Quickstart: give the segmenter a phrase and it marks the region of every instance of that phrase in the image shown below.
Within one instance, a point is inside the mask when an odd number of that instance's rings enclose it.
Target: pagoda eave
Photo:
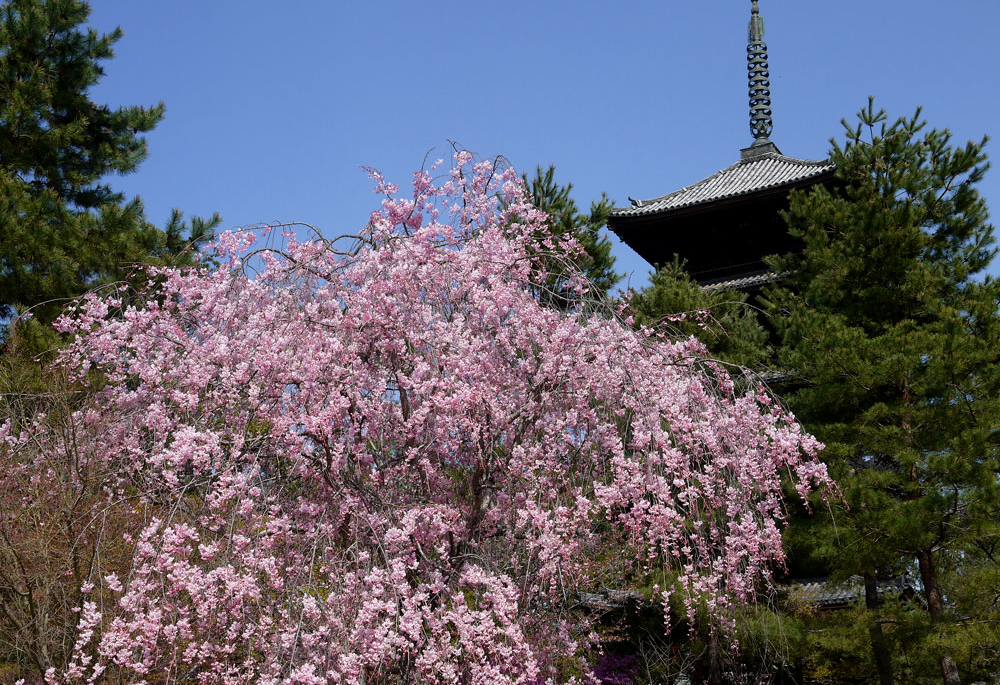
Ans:
[[[836,172],[832,169],[807,179],[746,194],[647,215],[631,216],[612,213],[607,227],[654,268],[672,262],[675,255],[684,261],[686,269],[699,284],[758,273],[764,268],[763,257],[797,250],[800,246],[788,233],[781,213],[788,209],[790,193],[795,190],[805,190],[820,185],[833,186]]]

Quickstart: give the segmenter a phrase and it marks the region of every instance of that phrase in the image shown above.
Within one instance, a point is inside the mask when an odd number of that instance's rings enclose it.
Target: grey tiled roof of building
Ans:
[[[767,284],[778,279],[775,273],[765,270],[749,274],[701,283],[702,290],[709,292],[713,292],[742,289],[755,287]]]
[[[838,583],[826,578],[804,579],[794,580],[786,587],[792,595],[805,604],[817,607],[840,607],[864,600],[865,593],[863,579],[859,576],[852,576],[846,580]],[[907,578],[899,578],[893,581],[879,581],[877,585],[878,595],[901,594],[913,591],[913,585]]]
[[[841,606],[860,601],[864,596],[864,588],[860,577],[853,577],[842,583],[834,583],[826,579],[813,579],[793,581],[790,587],[790,592],[797,598],[805,604],[818,607]]]
[[[642,595],[638,592],[627,590],[614,590],[605,588],[598,592],[579,592],[577,596],[580,605],[591,609],[600,610],[608,610],[624,607],[629,601],[638,602],[642,602]]]
[[[760,191],[790,186],[834,171],[835,167],[829,160],[818,161],[806,160],[788,157],[777,152],[769,152],[743,159],[703,180],[669,194],[653,199],[633,202],[633,206],[616,208],[612,212],[612,217],[624,218],[649,216],[751,194]]]
[[[845,607],[851,604],[864,601],[865,595],[864,582],[861,576],[855,575],[839,582],[826,578],[795,579],[778,586],[793,599],[806,606],[831,609]],[[649,605],[649,600],[645,600],[641,593],[631,590],[616,590],[603,588],[597,592],[578,592],[576,596],[578,606],[601,611],[619,609],[631,602]],[[915,589],[914,581],[904,576],[891,580],[881,580],[876,583],[879,596],[884,598],[893,595],[912,596]]]

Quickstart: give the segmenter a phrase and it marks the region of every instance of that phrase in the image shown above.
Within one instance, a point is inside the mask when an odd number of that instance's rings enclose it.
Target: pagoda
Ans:
[[[765,256],[798,250],[799,245],[788,233],[781,211],[788,209],[790,191],[834,182],[835,166],[827,160],[815,161],[785,156],[770,139],[773,126],[764,24],[756,0],[752,0],[747,52],[748,56],[751,146],[743,149],[737,162],[702,180],[668,194],[648,200],[631,200],[631,206],[615,208],[608,219],[608,228],[651,265],[670,263],[676,254],[684,261],[686,270],[702,288],[755,290],[772,279],[763,261]]]

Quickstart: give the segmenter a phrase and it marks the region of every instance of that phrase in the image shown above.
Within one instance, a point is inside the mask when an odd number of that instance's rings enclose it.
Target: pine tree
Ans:
[[[575,258],[573,266],[553,261],[549,264],[551,275],[542,299],[558,306],[577,301],[575,295],[567,289],[567,276],[573,268],[582,270],[590,282],[595,294],[605,296],[621,276],[614,271],[614,258],[611,254],[611,241],[599,232],[605,224],[614,203],[603,193],[599,201],[592,201],[589,213],[582,213],[570,195],[573,188],[572,183],[562,186],[555,181],[555,167],[551,166],[545,171],[539,166],[533,179],[529,180],[526,174],[521,177],[529,189],[535,206],[550,215],[549,229],[551,238],[574,237],[584,251]]]
[[[892,122],[871,101],[854,126],[846,123],[846,144],[834,144],[831,156],[838,168],[840,187],[793,194],[787,218],[790,232],[804,242],[803,253],[772,260],[771,267],[790,276],[770,297],[770,311],[781,338],[781,365],[805,384],[788,398],[793,411],[827,446],[824,456],[844,492],[847,508],[839,512],[826,540],[820,540],[839,575],[858,574],[865,577],[871,620],[871,637],[883,683],[890,674],[874,581],[914,569],[927,618],[920,650],[934,656],[946,685],[959,682],[963,632],[950,597],[962,595],[969,547],[990,536],[1000,495],[1000,443],[996,426],[1000,426],[1000,283],[982,273],[996,254],[986,204],[975,188],[988,167],[982,141],[954,147],[948,130],[927,130],[919,114]],[[980,668],[966,661],[963,670]]]
[[[190,254],[185,245],[207,239],[219,217],[185,224],[176,210],[164,231],[147,222],[139,199],[127,200],[103,181],[108,175],[133,173],[148,152],[143,134],[153,129],[163,116],[165,106],[112,108],[91,101],[87,92],[104,74],[102,63],[113,56],[112,45],[123,36],[120,28],[106,35],[82,27],[89,14],[89,5],[79,0],[6,0],[0,7],[0,317],[31,307],[36,318],[49,321],[57,313],[59,299],[75,296],[103,280],[119,278],[137,262],[162,261]]]
[[[699,286],[684,269],[683,262],[675,258],[674,262],[659,268],[650,275],[650,285],[634,295],[630,303],[635,312],[637,322],[649,325],[666,324],[675,334],[695,337],[705,344],[713,355],[723,361],[761,371],[769,359],[768,332],[761,323],[758,309],[748,302],[747,294],[737,290],[706,290]]]

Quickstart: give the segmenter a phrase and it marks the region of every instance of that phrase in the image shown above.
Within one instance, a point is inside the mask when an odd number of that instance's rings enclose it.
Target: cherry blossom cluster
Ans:
[[[750,599],[771,566],[781,562],[782,479],[791,477],[803,496],[829,480],[814,456],[820,446],[760,389],[745,390],[693,340],[674,341],[588,308],[561,312],[541,305],[533,284],[546,282],[537,242],[546,224],[514,171],[460,152],[438,179],[421,170],[406,195],[373,172],[383,204],[351,246],[269,229],[223,234],[214,247],[216,269],[152,269],[139,293],[87,296],[56,323],[74,341],[62,360],[99,389],[102,427],[90,456],[113,475],[108,497],[133,498],[152,514],[127,537],[136,554],[130,569],[93,575],[93,598],[82,609],[73,664],[51,682],[100,683],[113,672],[117,682],[288,685],[427,683],[482,685],[588,682],[595,611],[579,598],[614,567],[622,583],[658,581],[657,602],[680,596],[693,614],[700,605],[722,617],[732,602]],[[544,249],[558,251],[574,247],[550,241]]]

